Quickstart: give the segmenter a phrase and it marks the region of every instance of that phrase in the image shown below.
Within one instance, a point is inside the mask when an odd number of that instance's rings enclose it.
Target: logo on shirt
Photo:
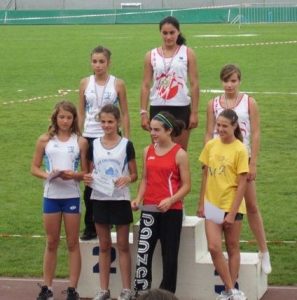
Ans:
[[[159,96],[165,100],[170,100],[176,96],[178,92],[179,88],[183,88],[182,78],[178,77],[175,73],[167,74],[162,73],[159,77],[156,78],[157,82],[158,82],[157,89]]]
[[[150,156],[146,159],[149,160],[154,160],[155,158],[155,156]]]

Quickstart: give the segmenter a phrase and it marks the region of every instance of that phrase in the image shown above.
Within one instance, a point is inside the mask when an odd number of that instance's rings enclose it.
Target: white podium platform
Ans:
[[[215,298],[220,291],[224,288],[219,276],[215,272],[210,255],[207,250],[207,244],[204,227],[204,219],[187,216],[183,223],[179,253],[179,262],[176,295],[182,300],[210,300]],[[261,298],[267,289],[267,276],[261,272],[260,262],[257,253],[241,253],[241,263],[238,284],[239,288],[244,291],[249,300],[257,300]],[[79,295],[83,298],[93,298],[99,287],[99,279],[98,256],[100,252],[97,239],[91,241],[80,241],[82,257],[82,270],[78,286]],[[121,289],[121,281],[116,246],[116,234],[112,232],[112,257],[110,283],[110,288],[112,297],[117,297]],[[162,264],[160,245],[158,244],[155,251],[153,262],[153,278],[152,287],[158,287],[161,280]],[[132,276],[134,275],[135,269],[136,250],[139,226],[137,224],[133,226],[133,233],[130,233],[130,245],[132,260]]]

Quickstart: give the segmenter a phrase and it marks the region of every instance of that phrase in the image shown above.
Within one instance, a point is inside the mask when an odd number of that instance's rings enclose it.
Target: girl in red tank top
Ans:
[[[143,172],[137,196],[131,203],[132,209],[136,210],[141,208],[140,229],[138,243],[138,249],[134,287],[136,294],[140,291],[150,289],[152,279],[151,264],[155,246],[158,239],[160,239],[162,253],[166,254],[166,258],[163,262],[163,277],[159,287],[174,293],[176,288],[178,252],[182,225],[182,199],[190,192],[190,177],[188,157],[187,153],[177,144],[173,142],[172,138],[179,135],[182,131],[184,125],[182,121],[176,120],[169,112],[160,112],[151,120],[150,129],[153,144],[145,148],[143,158]],[[142,245],[147,245],[145,253]]]

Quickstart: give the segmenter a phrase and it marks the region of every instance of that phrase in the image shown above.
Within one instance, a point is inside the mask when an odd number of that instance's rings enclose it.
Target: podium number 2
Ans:
[[[93,256],[97,256],[97,258],[100,254],[100,248],[101,247],[97,246],[93,248],[92,253]],[[116,251],[114,247],[112,247],[111,250],[111,264],[115,261],[116,257]],[[97,262],[93,267],[93,273],[99,273],[100,271],[99,267],[99,263]],[[110,273],[116,273],[116,268],[114,267],[110,267]]]

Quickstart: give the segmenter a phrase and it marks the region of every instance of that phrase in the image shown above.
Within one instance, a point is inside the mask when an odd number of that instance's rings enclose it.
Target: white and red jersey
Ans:
[[[181,182],[179,168],[176,162],[176,155],[181,147],[178,143],[164,155],[160,156],[156,154],[154,145],[150,145],[146,157],[146,188],[144,196],[144,205],[157,205],[165,198],[173,196],[178,190]],[[182,209],[182,204],[181,200],[176,201],[169,209]]]
[[[241,98],[235,107],[232,108],[236,113],[238,116],[239,125],[243,136],[243,142],[247,148],[249,155],[250,155],[251,150],[250,145],[251,133],[251,129],[249,111],[249,97],[247,94],[243,94]],[[219,115],[225,108],[222,107],[222,96],[218,96],[213,99],[213,109],[216,120]],[[214,137],[218,136],[218,134],[216,128],[216,126],[213,135]]]
[[[92,75],[89,77],[89,81],[84,93],[85,99],[85,118],[83,134],[84,137],[95,138],[102,137],[104,133],[101,127],[101,123],[95,118],[101,110],[104,105],[109,104],[118,104],[118,97],[115,85],[116,85],[116,77],[109,75],[108,79],[104,86],[96,84],[95,77],[96,76]]]
[[[181,45],[177,50],[173,57],[166,58],[160,53],[160,49],[156,48],[151,51],[151,63],[153,70],[153,85],[150,91],[150,104],[153,106],[161,106],[165,105],[174,106],[186,106],[190,104],[190,98],[188,94],[189,92],[187,85],[188,59],[187,53],[188,49],[185,45]]]

